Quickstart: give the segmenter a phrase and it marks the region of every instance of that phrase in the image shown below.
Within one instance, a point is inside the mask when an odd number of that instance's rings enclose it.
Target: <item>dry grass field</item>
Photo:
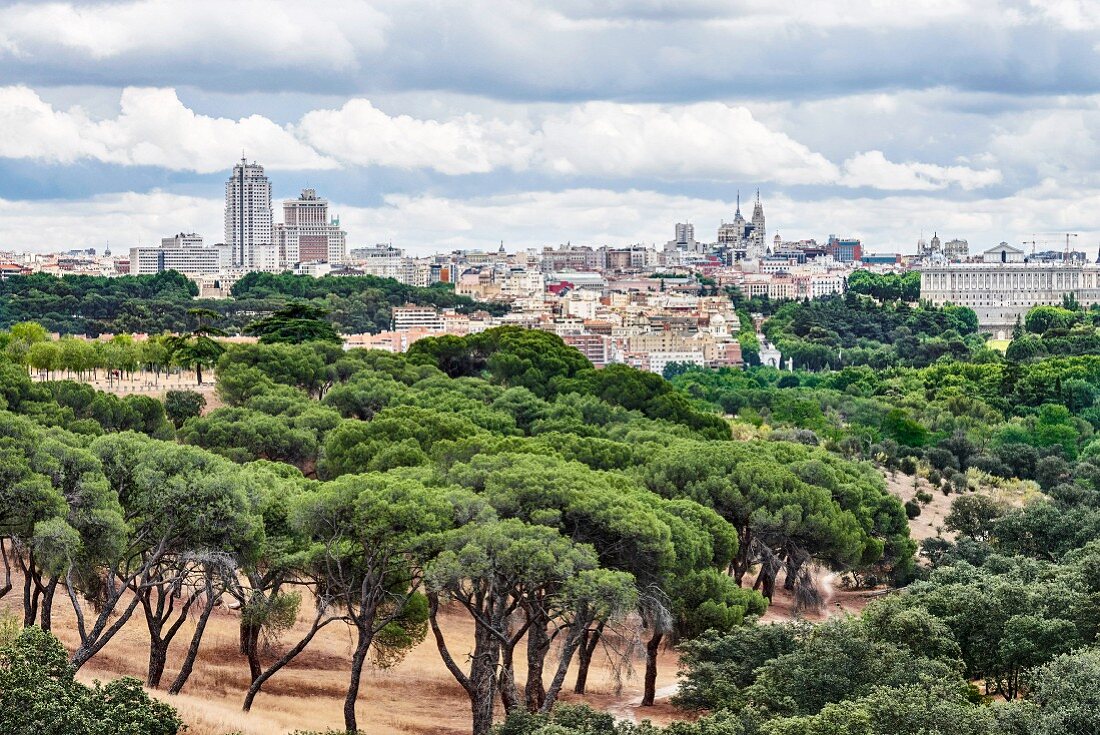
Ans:
[[[189,726],[187,735],[222,735],[237,731],[249,735],[279,735],[299,729],[322,729],[342,726],[342,708],[352,641],[346,629],[334,625],[324,630],[295,662],[268,681],[249,714],[240,710],[248,682],[247,663],[238,650],[236,614],[229,610],[216,612],[209,625],[196,669],[183,694],[176,696],[153,692],[176,707]],[[370,669],[365,673],[358,706],[360,727],[371,735],[466,735],[471,725],[467,696],[443,666],[431,635],[401,663],[389,670]],[[597,652],[589,679],[590,694],[580,699],[567,692],[563,701],[583,701],[629,719],[667,722],[681,716],[666,703],[676,681],[676,656],[669,650],[661,655],[658,685],[666,699],[650,709],[638,706],[643,662],[639,654],[632,659],[633,674],[618,687],[608,655]],[[121,633],[80,672],[79,679],[86,681],[129,675],[144,679],[149,638],[139,609]],[[457,610],[444,619],[444,629],[453,654],[460,663],[472,648],[472,626]],[[67,602],[59,598],[53,632],[71,649],[77,643]],[[178,670],[178,661],[194,627],[185,624],[175,642],[164,679],[166,687]],[[0,608],[21,615],[19,586],[0,602]],[[516,652],[520,678],[524,676],[521,652]],[[293,645],[295,631],[287,634],[283,642]],[[571,691],[573,675],[569,676],[567,691]]]

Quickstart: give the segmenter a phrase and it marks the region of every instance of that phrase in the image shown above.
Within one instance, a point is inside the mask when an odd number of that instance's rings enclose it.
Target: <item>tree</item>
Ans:
[[[954,531],[980,542],[988,541],[993,531],[994,523],[1003,513],[1001,506],[989,496],[980,494],[966,494],[953,500],[950,511],[945,520],[945,526],[947,530]]]
[[[269,316],[252,323],[245,330],[246,334],[257,336],[261,344],[275,344],[279,343],[298,344],[309,342],[321,342],[342,343],[342,339],[332,326],[322,318],[328,313],[325,309],[302,302],[294,302],[277,310]]]
[[[151,699],[135,679],[127,678],[87,687],[74,679],[75,669],[69,664],[65,649],[55,637],[37,627],[28,627],[11,643],[0,648],[0,731],[7,733],[41,733],[45,735],[112,735],[116,733],[129,733],[145,735],[175,735],[185,727],[172,707]]]
[[[426,634],[427,600],[419,591],[423,574],[413,554],[425,535],[441,532],[450,525],[454,509],[443,495],[417,482],[379,475],[347,476],[323,485],[318,491],[298,497],[291,513],[294,524],[311,539],[308,566],[316,583],[318,598],[342,609],[356,636],[349,684],[344,703],[345,727],[349,733],[358,731],[355,709],[363,666],[372,647],[380,664],[389,665],[398,662],[406,651],[418,644]]]
[[[171,390],[166,393],[164,404],[165,411],[177,429],[181,427],[187,419],[199,416],[206,405],[206,399],[202,394],[194,391],[185,391]]]
[[[1025,326],[1028,332],[1041,335],[1052,329],[1067,328],[1073,324],[1077,317],[1074,311],[1062,307],[1041,305],[1030,308],[1025,317]]]
[[[987,691],[999,693],[1007,702],[1017,698],[1028,671],[1073,648],[1085,637],[1091,638],[1095,633],[1075,611],[1087,605],[1085,592],[1060,582],[1048,581],[1041,584],[1019,576],[1011,566],[1001,574],[957,562],[934,571],[928,581],[915,584],[904,600],[908,605],[921,606],[947,626],[958,643],[967,679],[985,679]]]
[[[1073,653],[1061,655],[1035,670],[1029,678],[1030,699],[1039,706],[1038,721],[1032,732],[1036,735],[1073,735],[1095,731],[1097,726],[1097,714],[1100,710],[1100,692],[1094,684],[1100,674],[1100,650],[1090,648]]]
[[[238,470],[226,461],[198,449],[152,440],[132,434],[103,436],[92,445],[102,462],[109,482],[119,496],[128,523],[135,533],[128,551],[127,567],[138,567],[141,573],[128,583],[141,606],[150,636],[150,647],[147,686],[159,687],[170,645],[196,602],[203,599],[202,628],[212,611],[226,581],[237,572],[233,559],[246,553],[261,532],[261,519],[255,516],[238,481]]]
[[[553,704],[552,691],[564,682],[565,671],[590,621],[598,614],[600,606],[618,607],[628,600],[634,584],[629,574],[600,571],[594,550],[590,546],[574,544],[550,527],[528,525],[517,519],[495,520],[487,518],[447,532],[427,568],[431,628],[444,663],[469,696],[475,735],[485,735],[492,724],[493,704],[498,692],[497,668],[503,647],[511,641],[507,618],[547,584],[562,585],[562,598],[572,610],[573,620],[565,640],[562,661],[542,707]],[[468,671],[464,671],[453,658],[439,623],[440,608],[450,600],[460,605],[474,619],[475,641]]]
[[[709,630],[696,638],[682,643],[680,647],[681,676],[679,690],[672,700],[677,706],[693,710],[719,710],[740,699],[740,692],[755,681],[755,672],[765,663],[784,654],[791,653],[798,647],[799,639],[809,632],[804,624],[750,625],[733,628],[724,634]]]
[[[190,309],[188,313],[194,325],[189,334],[168,337],[165,341],[170,361],[185,368],[192,369],[196,372],[197,384],[202,385],[202,368],[214,365],[226,349],[212,337],[225,335],[224,331],[213,326],[212,322],[220,316],[217,312],[207,309]]]

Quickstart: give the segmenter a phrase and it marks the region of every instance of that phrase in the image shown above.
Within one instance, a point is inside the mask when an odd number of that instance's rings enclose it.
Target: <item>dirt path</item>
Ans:
[[[667,701],[678,692],[679,686],[678,682],[655,689],[655,707],[641,707],[642,695],[614,702],[604,707],[605,711],[615,716],[618,720],[637,724],[642,719],[648,719],[653,720],[661,717],[670,706]]]
[[[204,375],[204,383],[198,384],[194,372],[184,372],[177,374],[156,376],[152,373],[139,372],[131,376],[110,380],[102,375],[92,378],[79,379],[76,375],[54,374],[50,376],[51,380],[70,380],[83,383],[101,391],[123,397],[130,395],[145,395],[163,400],[169,390],[182,390],[198,392],[206,399],[205,414],[223,405],[216,391],[213,372]],[[30,377],[37,382],[43,382],[44,376],[33,372]]]

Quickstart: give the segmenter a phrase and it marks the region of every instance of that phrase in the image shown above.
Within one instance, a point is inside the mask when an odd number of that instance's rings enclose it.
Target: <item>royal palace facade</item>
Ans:
[[[977,315],[980,329],[998,339],[1008,339],[1017,319],[1022,320],[1030,308],[1037,305],[1059,305],[1065,295],[1071,295],[1085,307],[1100,302],[1100,265],[1076,261],[1029,261],[1018,248],[1002,245],[985,252],[978,262],[949,263],[945,262],[927,264],[921,267],[921,299],[938,306],[947,303],[970,307]]]

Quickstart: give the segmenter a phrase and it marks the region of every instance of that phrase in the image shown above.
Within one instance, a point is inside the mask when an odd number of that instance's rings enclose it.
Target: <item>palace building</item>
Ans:
[[[1058,261],[1029,260],[1023,250],[1003,242],[981,254],[980,261],[931,263],[921,266],[921,299],[938,306],[948,303],[969,307],[976,312],[980,329],[999,339],[1008,339],[1018,317],[1022,321],[1028,310],[1037,305],[1060,305],[1065,295],[1071,295],[1085,307],[1100,302],[1100,264],[1082,262],[1078,260]]]

